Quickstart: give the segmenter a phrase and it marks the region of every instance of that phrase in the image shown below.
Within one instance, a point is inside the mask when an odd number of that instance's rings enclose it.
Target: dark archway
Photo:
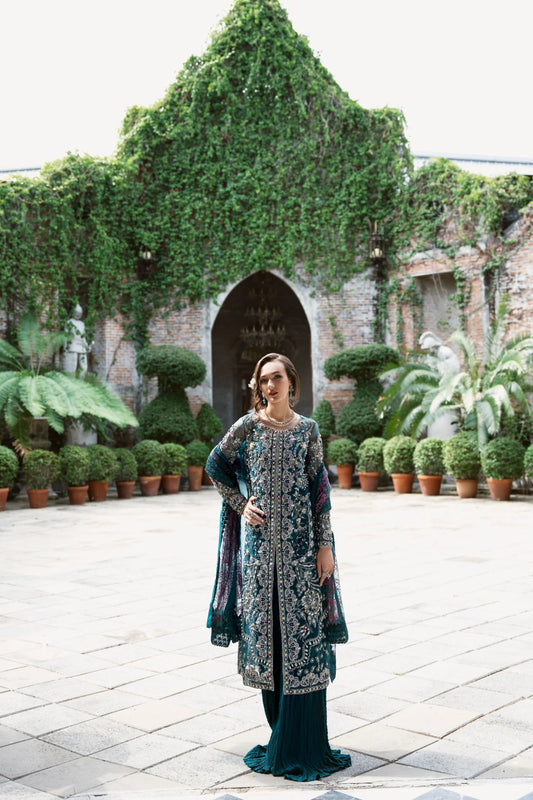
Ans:
[[[247,385],[257,361],[266,352],[280,352],[292,359],[299,373],[301,381],[301,394],[297,409],[301,414],[310,415],[313,407],[310,327],[302,305],[296,294],[285,282],[268,272],[261,272],[253,275],[239,283],[230,293],[221,307],[212,329],[213,404],[226,429],[238,418],[250,408],[250,391]]]

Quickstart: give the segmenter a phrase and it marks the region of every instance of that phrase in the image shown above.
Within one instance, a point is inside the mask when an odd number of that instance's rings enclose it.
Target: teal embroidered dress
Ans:
[[[349,766],[350,757],[331,750],[327,738],[325,688],[335,675],[335,643],[348,641],[340,594],[337,572],[320,587],[315,559],[319,545],[333,545],[330,517],[329,484],[323,462],[321,439],[315,421],[300,416],[292,428],[281,430],[268,425],[252,412],[236,422],[210,456],[206,468],[223,499],[217,573],[208,621],[213,644],[228,646],[230,641],[239,641],[238,667],[245,684],[262,690],[265,711],[273,732],[267,747],[258,746],[245,756],[246,763],[256,771],[283,775],[294,780],[313,780]],[[244,525],[241,538],[241,516],[250,495],[265,514],[263,525]]]

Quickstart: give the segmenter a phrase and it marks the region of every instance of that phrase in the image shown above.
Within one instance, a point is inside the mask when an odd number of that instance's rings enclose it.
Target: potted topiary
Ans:
[[[46,450],[37,449],[28,452],[24,458],[23,467],[23,475],[27,490],[29,502],[31,508],[42,508],[46,506],[48,497],[50,484],[60,476],[60,464],[58,456],[54,453]]]
[[[372,491],[376,491],[379,483],[380,474],[384,467],[383,460],[383,451],[386,440],[380,437],[369,437],[363,441],[359,447],[357,457],[357,466],[361,489],[367,492]]]
[[[144,496],[156,496],[159,490],[166,460],[165,450],[162,444],[156,440],[146,439],[140,442],[133,447],[132,451],[136,460],[141,491]]]
[[[417,443],[414,452],[414,465],[422,493],[428,496],[435,496],[439,494],[441,485],[442,477],[444,473],[444,466],[442,453],[444,442],[439,438],[431,437],[422,440]]]
[[[455,479],[458,496],[463,499],[476,497],[480,464],[479,451],[476,439],[471,435],[465,432],[456,434],[444,442],[443,451],[443,459],[446,472],[450,473]]]
[[[134,455],[131,450],[124,448],[118,448],[113,451],[117,461],[118,467],[115,479],[119,499],[131,499],[133,495],[136,480],[138,476],[137,463]]]
[[[343,489],[350,489],[352,484],[352,478],[355,464],[357,457],[357,446],[352,440],[345,438],[338,438],[331,441],[328,446],[327,455],[329,462],[337,466],[338,477],[339,481],[339,487]]]
[[[184,446],[174,443],[165,443],[163,445],[165,452],[165,458],[164,473],[162,479],[162,486],[164,494],[169,494],[178,493],[181,480],[181,476],[187,465],[187,452]]]
[[[86,447],[89,457],[89,498],[93,501],[103,501],[106,499],[110,481],[115,479],[118,466],[114,451],[105,446],[96,444]]]
[[[414,465],[413,458],[415,446],[414,440],[406,436],[400,435],[394,437],[386,442],[383,452],[385,470],[390,474],[393,482],[394,488],[397,493],[411,493],[414,477]]]
[[[480,454],[482,471],[485,475],[492,499],[508,501],[511,493],[513,480],[521,477],[524,467],[524,459],[525,449],[521,443],[509,437],[501,437],[489,441],[482,449]]]
[[[212,406],[208,403],[203,403],[196,417],[196,424],[198,432],[198,436],[199,440],[207,444],[212,448],[214,438],[220,435],[223,430],[222,422],[215,412]],[[212,481],[204,470],[202,476],[202,485],[212,485]]]
[[[203,470],[210,453],[210,446],[199,440],[194,440],[186,445],[187,459],[187,470],[188,474],[189,490],[195,491],[200,490],[202,481]]]
[[[4,511],[6,506],[7,499],[9,491],[15,480],[19,464],[16,454],[10,449],[0,445],[0,511]]]
[[[68,445],[60,449],[59,454],[61,476],[67,485],[67,490],[70,504],[75,505],[81,505],[85,503],[88,491],[89,461],[89,454],[86,448],[75,445]]]

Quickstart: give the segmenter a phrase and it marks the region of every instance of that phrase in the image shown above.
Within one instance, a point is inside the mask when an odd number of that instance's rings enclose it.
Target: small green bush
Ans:
[[[417,474],[430,476],[443,475],[445,471],[443,459],[443,446],[444,442],[440,439],[435,437],[431,437],[422,440],[417,443],[414,452],[414,466]]]
[[[374,437],[379,437],[383,429],[383,422],[377,414],[377,402],[383,391],[381,384],[376,378],[357,384],[352,400],[342,408],[338,415],[336,426],[337,432],[340,436],[351,439],[359,445],[365,438]]]
[[[165,462],[163,475],[181,475],[187,466],[187,449],[181,445],[174,443],[164,443],[163,447],[165,451]]]
[[[406,436],[399,435],[394,437],[386,442],[383,452],[384,462],[384,468],[388,474],[409,474],[414,472],[414,463],[413,459],[415,446],[414,440]]]
[[[369,437],[362,442],[358,449],[357,466],[359,472],[380,472],[384,469],[383,456],[383,450],[387,440],[380,437]]]
[[[0,445],[0,488],[11,488],[17,474],[19,463],[16,454],[10,449]]]
[[[357,457],[357,445],[352,441],[346,438],[339,438],[330,442],[327,453],[329,462],[338,466],[341,465],[355,464]]]
[[[205,466],[211,450],[209,446],[199,440],[194,440],[186,445],[187,459],[188,466]]]
[[[24,459],[23,466],[23,474],[25,483],[28,489],[45,489],[60,476],[60,464],[58,456],[54,452],[38,449],[28,452]]]
[[[508,437],[501,437],[490,441],[482,448],[480,456],[481,460],[481,466],[484,474],[487,478],[500,479],[507,478],[518,479],[523,474],[525,449],[521,443]]]
[[[317,422],[321,436],[326,440],[332,435],[335,434],[335,419],[331,403],[327,400],[321,400],[312,414],[312,418]]]
[[[68,486],[74,487],[87,485],[89,473],[89,464],[90,458],[88,449],[75,445],[68,445],[60,449],[59,456],[61,472],[61,476]]]
[[[86,448],[89,456],[89,472],[88,477],[90,481],[95,481],[110,482],[114,480],[117,472],[118,466],[114,451],[103,445],[91,445]]]
[[[158,395],[155,399],[144,408],[139,418],[139,431],[144,440],[155,440],[162,443],[173,442],[184,445],[198,437],[197,425],[183,390],[179,390],[184,395],[167,393]]]
[[[137,462],[138,474],[141,476],[162,476],[166,460],[166,456],[164,446],[157,441],[147,439],[140,442],[133,447],[132,452]]]
[[[130,449],[124,448],[117,448],[114,451],[118,466],[115,481],[118,482],[135,481],[138,476],[137,463],[134,454]]]
[[[324,370],[326,377],[330,380],[337,380],[344,376],[361,381],[365,381],[383,371],[386,367],[399,364],[400,360],[399,352],[385,345],[379,344],[368,344],[349,348],[329,357],[324,364]]]
[[[533,477],[533,443],[526,450],[524,456],[524,472],[526,477],[531,478]]]
[[[183,388],[197,386],[204,380],[206,372],[206,366],[202,359],[195,353],[185,348],[172,345],[145,346],[137,355],[137,368],[140,374],[150,377],[158,377],[160,390],[169,385],[178,386]]]
[[[213,439],[221,434],[223,430],[223,426],[222,422],[216,414],[212,406],[208,403],[203,403],[195,419],[199,439],[208,444],[212,443]]]
[[[443,451],[443,459],[446,472],[450,473],[455,479],[460,480],[477,479],[480,468],[480,460],[477,442],[472,436],[464,432],[456,434],[444,442]]]

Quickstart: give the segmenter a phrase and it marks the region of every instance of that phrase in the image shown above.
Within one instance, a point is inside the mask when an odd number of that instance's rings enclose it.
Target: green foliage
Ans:
[[[181,475],[187,466],[187,452],[186,448],[179,444],[171,443],[166,443],[163,445],[165,452],[165,457],[164,474],[171,475]]]
[[[381,383],[375,379],[357,384],[352,400],[342,408],[338,415],[336,425],[337,433],[341,436],[349,438],[358,443],[371,436],[378,436],[382,433],[383,423],[377,413],[377,404],[383,390]]]
[[[387,473],[392,474],[409,474],[414,472],[414,463],[413,459],[415,446],[415,441],[407,436],[398,435],[386,442],[383,451],[384,467]]]
[[[198,386],[204,380],[206,372],[206,366],[202,359],[195,353],[185,348],[171,345],[160,345],[156,346],[146,346],[137,355],[137,368],[139,373],[149,378],[154,377],[158,378],[159,387],[162,392],[178,387],[182,388]]]
[[[162,476],[166,461],[166,453],[163,445],[157,441],[146,439],[136,444],[132,449],[132,451],[137,463],[138,473],[141,476]]]
[[[312,414],[312,418],[317,422],[321,436],[326,440],[332,435],[335,434],[335,419],[331,403],[327,400],[321,400],[315,409]]]
[[[517,479],[523,474],[525,449],[521,443],[508,437],[502,437],[491,440],[483,447],[480,454],[482,470],[486,477],[498,479],[509,478]]]
[[[533,443],[525,450],[524,459],[524,470],[525,476],[529,478],[533,478]]]
[[[187,459],[188,466],[205,466],[210,453],[211,448],[205,443],[198,440],[193,440],[186,445]]]
[[[59,454],[61,476],[68,486],[83,486],[87,485],[89,474],[89,462],[90,460],[88,448],[84,448],[74,445],[68,445],[60,449]]]
[[[383,456],[383,452],[386,440],[380,437],[369,437],[361,443],[358,450],[357,465],[358,471],[363,472],[380,472],[384,469]]]
[[[117,471],[115,477],[115,482],[135,481],[138,476],[137,463],[134,455],[131,450],[124,448],[116,448],[114,452],[117,463]]]
[[[346,349],[326,359],[324,366],[324,373],[329,380],[338,380],[344,376],[359,381],[365,381],[375,377],[385,369],[400,363],[400,354],[394,349],[382,344],[368,344]]]
[[[118,465],[115,453],[116,452],[105,446],[96,444],[86,447],[89,459],[89,469],[88,476],[89,480],[108,482],[115,480],[118,469]]]
[[[474,436],[465,432],[461,432],[446,440],[443,447],[443,457],[445,469],[449,473],[456,479],[460,480],[477,479],[480,469],[480,462],[478,445]]]
[[[416,444],[414,452],[414,465],[416,473],[420,475],[443,475],[445,471],[443,459],[443,446],[444,442],[440,439],[435,437],[430,437],[422,440]]]
[[[357,447],[354,442],[346,438],[337,438],[329,443],[327,453],[329,462],[338,465],[355,464],[357,457]]]
[[[192,414],[187,398],[183,389],[176,389],[174,394],[167,393],[159,395],[144,408],[139,417],[139,427],[141,436],[163,442],[174,442],[184,445],[198,436],[198,432],[195,420]]]
[[[23,476],[27,489],[47,489],[60,475],[60,465],[59,458],[54,452],[37,449],[27,453],[23,462]]]
[[[222,422],[216,414],[212,406],[208,403],[203,403],[196,417],[196,424],[198,432],[198,438],[202,441],[208,444],[212,443],[213,439],[221,434],[223,430]]]
[[[19,463],[16,454],[10,449],[0,445],[0,488],[11,488],[17,474]]]

